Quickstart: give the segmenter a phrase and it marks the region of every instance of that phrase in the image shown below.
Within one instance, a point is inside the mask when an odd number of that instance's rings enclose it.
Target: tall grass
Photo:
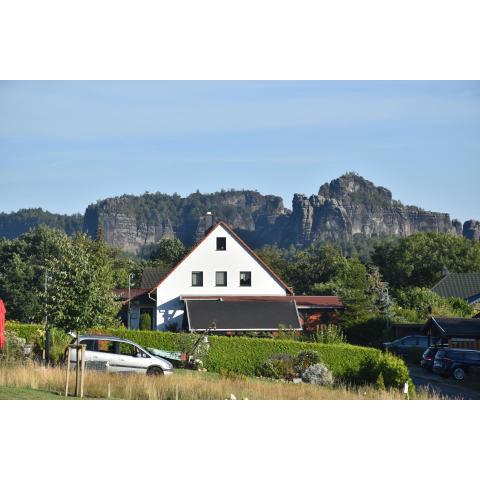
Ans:
[[[336,399],[347,400],[370,399],[389,400],[402,399],[404,395],[394,390],[379,390],[372,387],[358,389],[343,387],[330,388],[304,384],[295,384],[249,378],[242,376],[227,378],[212,374],[187,371],[179,371],[168,377],[148,377],[144,375],[118,375],[86,370],[84,394],[88,398],[107,398],[109,391],[111,398],[119,399],[166,400],[178,399],[183,400],[191,400],[228,399],[232,393],[237,399],[282,400],[302,399],[309,400],[332,400]],[[65,369],[58,367],[46,368],[35,364],[31,365],[0,366],[0,386],[38,389],[63,394],[65,389]],[[416,398],[429,399],[440,398],[425,391],[419,391]],[[72,377],[69,390],[73,393],[74,381]]]

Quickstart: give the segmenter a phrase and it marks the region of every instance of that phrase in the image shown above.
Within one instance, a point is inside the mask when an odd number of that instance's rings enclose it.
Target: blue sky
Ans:
[[[88,204],[100,199],[125,193],[140,194],[145,191],[186,194],[196,191],[207,192],[231,188],[257,189],[260,193],[281,195],[289,208],[293,193],[317,194],[320,185],[348,171],[355,171],[376,183],[392,190],[394,198],[429,209],[450,213],[461,220],[480,217],[479,191],[480,155],[480,82],[277,82],[0,82],[0,211],[12,211],[20,208],[39,207],[60,213],[83,212]]]

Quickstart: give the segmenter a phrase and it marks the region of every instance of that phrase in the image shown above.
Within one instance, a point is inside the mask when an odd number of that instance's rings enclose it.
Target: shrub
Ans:
[[[143,313],[140,315],[139,324],[139,329],[142,330],[151,330],[152,320],[151,315],[148,313]]]
[[[375,383],[375,386],[380,390],[385,390],[385,384],[383,374],[384,373],[380,372]]]
[[[359,371],[354,373],[351,379],[353,383],[359,384],[363,383],[370,384],[376,384],[380,382],[379,378],[381,374],[383,378],[383,383],[386,388],[394,388],[399,389],[403,387],[405,383],[409,381],[409,372],[403,360],[391,354],[379,352],[365,359],[360,367]]]
[[[51,330],[51,343],[49,353],[49,359],[51,363],[56,364],[60,363],[64,356],[65,351],[67,347],[72,341],[72,337],[61,330],[52,328]]]
[[[294,360],[290,355],[283,354],[279,354],[271,357],[263,364],[259,367],[256,372],[258,376],[277,379],[281,379],[290,380],[295,377]]]
[[[5,343],[4,348],[0,352],[0,358],[2,361],[13,362],[22,360],[24,357],[24,353],[25,339],[21,338],[15,332],[9,331],[5,331]]]
[[[350,323],[345,329],[346,336],[349,342],[360,345],[375,347],[379,347],[383,341],[385,326],[385,319],[381,317],[376,317],[363,321]]]
[[[302,379],[307,383],[318,385],[327,386],[333,386],[333,378],[332,374],[328,368],[324,364],[320,363],[315,364],[311,365],[306,369],[302,375]]]
[[[342,330],[339,326],[332,324],[328,325],[317,325],[315,333],[311,336],[312,340],[319,343],[333,344],[346,343],[345,336]]]
[[[311,350],[306,350],[298,353],[294,360],[294,367],[296,372],[301,375],[306,369],[312,365],[316,364],[320,362],[320,356],[317,351]]]

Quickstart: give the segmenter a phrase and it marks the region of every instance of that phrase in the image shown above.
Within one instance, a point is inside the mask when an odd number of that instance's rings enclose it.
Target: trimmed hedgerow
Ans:
[[[44,329],[43,325],[39,324],[24,324],[19,322],[13,321],[6,321],[5,326],[5,330],[15,333],[19,337],[25,339],[29,343],[37,343],[43,338],[44,334]]]
[[[318,353],[321,362],[329,368],[336,380],[357,384],[368,383],[375,383],[381,372],[386,387],[400,388],[409,378],[409,371],[402,360],[374,349],[347,344],[320,344],[310,343],[307,348]],[[209,371],[216,372],[228,371],[250,376],[255,375],[258,368],[274,355],[283,354],[294,356],[305,349],[305,343],[292,340],[279,340],[243,337],[231,337],[209,336],[210,349],[204,365]],[[106,334],[129,339],[143,346],[174,351],[188,351],[197,336],[192,334],[131,330],[121,329],[101,329],[90,331],[90,333]],[[19,336],[30,340],[36,333],[41,333],[41,325],[25,325],[7,322],[7,329],[13,329]]]

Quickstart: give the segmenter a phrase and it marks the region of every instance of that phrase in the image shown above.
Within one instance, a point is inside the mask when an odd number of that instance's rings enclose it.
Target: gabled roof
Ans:
[[[432,288],[434,292],[443,297],[455,297],[462,298],[470,302],[477,300],[480,295],[480,273],[449,273]]]
[[[449,337],[471,337],[480,338],[480,319],[478,318],[439,317],[432,317],[425,324],[422,329],[423,332],[427,332],[432,327],[439,332],[442,336]]]
[[[287,286],[275,272],[259,257],[255,253],[227,224],[222,221],[213,226],[201,241],[197,243],[183,259],[166,275],[149,291],[152,293],[193,253],[215,230],[220,226],[224,227],[257,261],[261,265],[283,286],[284,286],[288,294],[293,295],[291,288]]]
[[[148,267],[143,270],[141,281],[141,288],[148,289],[152,289],[168,274],[170,269],[165,267]]]

